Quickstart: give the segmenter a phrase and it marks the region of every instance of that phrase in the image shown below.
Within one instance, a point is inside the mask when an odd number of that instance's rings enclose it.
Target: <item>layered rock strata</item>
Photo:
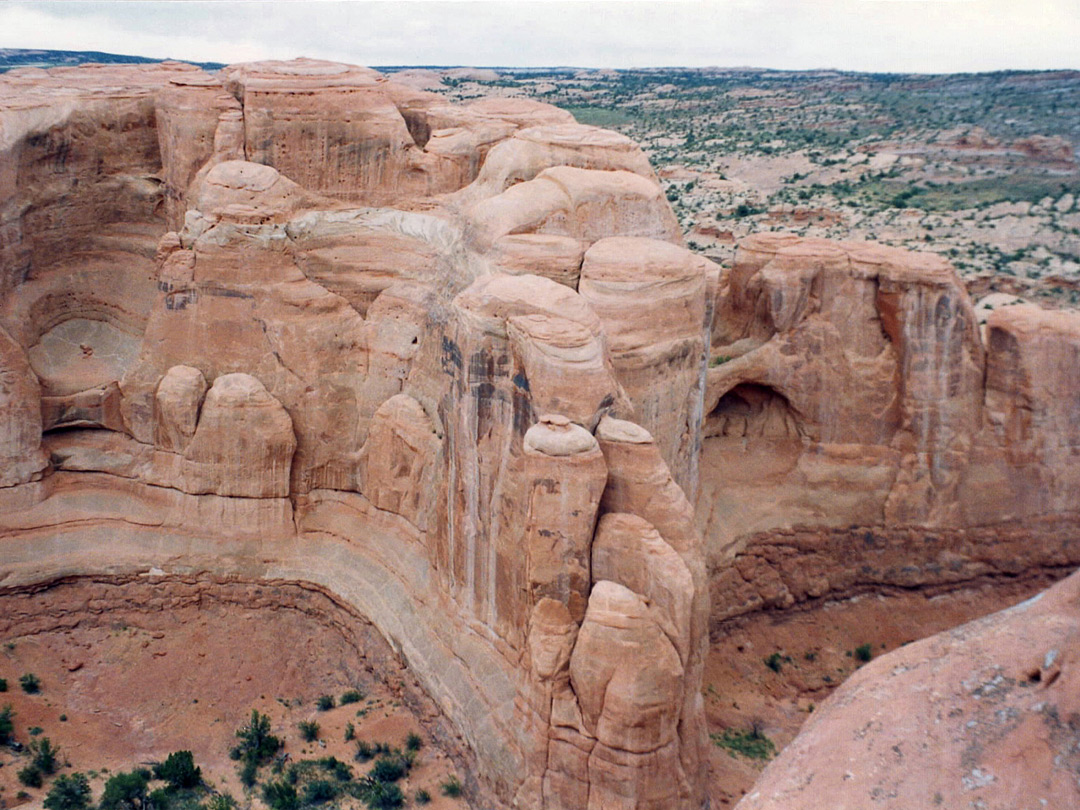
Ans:
[[[785,607],[808,599],[886,585],[905,587],[948,584],[984,576],[1015,575],[1032,568],[1066,569],[1080,562],[1080,510],[1067,493],[1077,492],[1077,421],[1080,417],[1080,315],[1024,305],[999,308],[980,332],[964,288],[945,259],[872,245],[805,239],[778,233],[747,237],[721,279],[707,375],[701,485],[696,511],[710,560],[713,621],[765,607]]]
[[[1080,316],[1020,305],[995,311],[981,332],[963,287],[943,258],[876,247],[766,234],[747,238],[724,270],[682,248],[677,222],[642,152],[624,136],[575,123],[566,111],[522,99],[484,100],[460,107],[357,66],[299,60],[233,66],[214,76],[182,64],[13,71],[0,80],[0,588],[17,590],[71,575],[176,575],[299,583],[324,590],[379,629],[477,759],[471,793],[486,804],[534,809],[697,808],[707,805],[701,678],[708,633],[732,615],[885,585],[936,585],[1078,564]]]
[[[484,101],[461,107],[354,66],[301,60],[233,66],[213,76],[183,65],[11,72],[0,84],[0,588],[19,589],[74,574],[296,582],[325,591],[378,628],[477,758],[470,791],[484,803],[527,808],[693,808],[705,806],[705,731],[700,688],[707,633],[708,597],[703,550],[686,492],[694,493],[706,354],[718,269],[683,249],[674,217],[642,152],[624,136],[576,124],[563,110],[526,100]]]

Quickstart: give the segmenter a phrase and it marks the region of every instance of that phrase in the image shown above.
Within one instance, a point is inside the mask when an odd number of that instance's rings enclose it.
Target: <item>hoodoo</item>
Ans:
[[[709,806],[702,676],[710,632],[737,615],[880,586],[940,585],[1037,568],[1056,572],[1079,563],[1080,317],[1021,305],[996,312],[981,333],[966,292],[945,259],[880,247],[766,234],[748,237],[725,269],[684,248],[676,219],[643,152],[631,141],[541,102],[492,98],[458,106],[365,68],[304,59],[230,66],[214,75],[184,64],[13,70],[0,79],[0,595],[86,575],[313,585],[377,628],[472,754],[467,791],[480,805],[548,810],[695,810]]]

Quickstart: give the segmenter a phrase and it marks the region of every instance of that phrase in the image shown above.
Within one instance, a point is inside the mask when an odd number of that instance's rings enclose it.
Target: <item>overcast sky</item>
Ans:
[[[1080,68],[1080,0],[708,0],[699,3],[674,0],[558,0],[443,2],[397,0],[238,2],[227,0],[8,2],[0,2],[0,47],[92,50],[166,58],[227,62],[308,56],[372,65],[597,66],[749,66],[799,69],[829,67],[855,70],[941,72],[1016,69]]]

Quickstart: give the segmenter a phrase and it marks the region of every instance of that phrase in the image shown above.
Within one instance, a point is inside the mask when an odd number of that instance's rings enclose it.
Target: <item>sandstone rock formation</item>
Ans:
[[[1063,569],[1080,563],[1077,503],[1063,493],[1076,491],[1075,424],[1079,417],[1080,315],[1024,305],[996,309],[988,320],[985,346],[968,296],[948,263],[940,257],[863,244],[836,243],[771,233],[746,238],[720,281],[707,376],[701,486],[696,508],[711,570],[712,614],[715,621],[762,607],[785,607],[807,599],[885,585],[909,587],[953,583],[985,575],[1010,575],[1035,568]]]
[[[1076,721],[1080,713],[1080,669],[1076,665],[1080,619],[1080,574],[1075,574],[1040,595],[1017,606],[897,650],[863,667],[814,712],[799,735],[770,766],[738,806],[739,810],[888,807],[973,807],[1002,808],[1073,807],[1080,801]]]
[[[17,588],[71,574],[193,571],[242,581],[293,580],[326,589],[374,624],[406,662],[477,759],[470,789],[478,799],[521,808],[694,808],[706,805],[701,676],[707,640],[706,564],[685,491],[694,493],[706,353],[718,268],[684,250],[674,217],[643,153],[624,136],[577,124],[563,110],[522,100],[487,100],[460,107],[360,67],[299,60],[233,66],[214,76],[184,65],[11,72],[0,83],[0,587]]]
[[[993,311],[981,335],[969,298],[946,261],[937,256],[769,233],[746,238],[726,269],[684,250],[677,222],[643,152],[624,136],[575,123],[567,112],[529,100],[490,99],[459,106],[361,67],[299,59],[232,66],[213,76],[184,64],[13,71],[0,80],[0,589],[28,587],[66,576],[193,572],[240,582],[291,581],[323,589],[378,627],[476,758],[470,792],[490,806],[576,810],[704,808],[707,743],[701,685],[708,633],[738,614],[886,585],[934,585],[1080,564],[1075,494],[1080,486],[1080,316],[1015,305]]]

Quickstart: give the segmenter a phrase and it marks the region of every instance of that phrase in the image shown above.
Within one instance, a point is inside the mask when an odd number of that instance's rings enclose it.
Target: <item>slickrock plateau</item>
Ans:
[[[1080,315],[1019,305],[995,310],[981,331],[968,295],[945,259],[889,248],[765,233],[743,239],[729,268],[688,252],[667,199],[643,152],[624,135],[576,123],[567,111],[525,99],[484,99],[460,105],[358,66],[302,60],[234,65],[212,75],[187,64],[14,70],[0,80],[0,595],[30,593],[74,576],[307,587],[377,629],[461,744],[468,796],[479,806],[582,810],[706,808],[709,747],[701,685],[710,636],[735,616],[886,586],[918,588],[1040,572],[1060,575],[1079,563]]]

